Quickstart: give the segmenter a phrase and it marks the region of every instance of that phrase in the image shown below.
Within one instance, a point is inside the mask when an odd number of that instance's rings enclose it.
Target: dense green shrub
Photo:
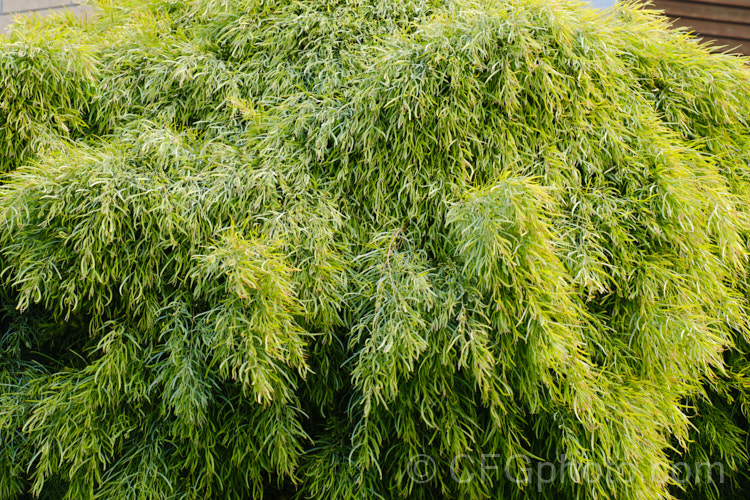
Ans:
[[[93,498],[550,498],[591,499],[742,498],[747,489],[750,350],[746,309],[750,186],[750,71],[741,57],[715,54],[685,33],[668,30],[665,20],[630,3],[603,13],[573,2],[536,0],[154,0],[100,3],[100,13],[85,24],[69,18],[20,23],[0,45],[0,270],[0,497]]]
[[[93,61],[90,52],[60,33],[71,19],[61,19],[59,26],[41,24],[38,19],[31,19],[25,30],[14,30],[9,40],[4,40],[0,54],[0,155],[0,174],[16,166],[25,164],[33,154],[62,140],[72,138],[80,138],[87,127],[84,117],[89,103],[94,94]]]

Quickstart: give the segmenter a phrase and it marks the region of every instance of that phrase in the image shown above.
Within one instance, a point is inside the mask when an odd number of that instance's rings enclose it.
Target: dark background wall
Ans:
[[[698,1],[684,0],[652,0],[655,8],[662,10],[670,17],[675,19],[674,26],[686,26],[708,39],[713,39],[717,45],[725,45],[729,48],[738,47],[734,50],[750,56],[750,0],[702,0]]]

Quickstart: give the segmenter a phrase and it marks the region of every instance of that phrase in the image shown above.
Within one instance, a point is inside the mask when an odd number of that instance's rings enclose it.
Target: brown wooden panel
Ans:
[[[702,0],[698,1],[688,0],[684,0],[679,2],[685,4],[705,4],[722,5],[740,7],[750,8],[750,0]]]
[[[704,35],[708,35],[716,37],[731,38],[745,40],[750,40],[750,25],[712,21],[706,21],[701,19],[683,18],[678,18],[673,21],[675,26],[687,27],[694,31]]]
[[[750,55],[750,42],[743,40],[711,37],[710,39],[706,37],[706,41],[711,40],[716,47],[723,46],[719,51],[720,52],[740,53],[746,55]]]
[[[693,2],[669,0],[654,0],[653,3],[655,8],[665,11],[666,14],[672,17],[684,17],[695,18],[714,21],[724,21],[734,23],[750,24],[750,2],[748,2],[748,8],[742,8],[716,5]]]

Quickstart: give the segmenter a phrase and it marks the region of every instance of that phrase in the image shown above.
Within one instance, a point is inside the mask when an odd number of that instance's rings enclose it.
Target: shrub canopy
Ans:
[[[155,499],[277,497],[328,499],[411,498],[604,499],[728,498],[745,486],[750,381],[747,267],[750,195],[750,73],[743,58],[715,53],[683,32],[668,30],[665,19],[628,3],[602,13],[573,2],[540,0],[192,0],[100,1],[98,14],[84,24],[71,16],[23,20],[0,43],[0,458],[0,497]],[[713,482],[694,473],[713,463]]]

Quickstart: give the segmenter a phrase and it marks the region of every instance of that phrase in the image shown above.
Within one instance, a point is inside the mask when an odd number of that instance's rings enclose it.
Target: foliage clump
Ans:
[[[70,17],[20,23],[0,45],[0,229],[0,498],[229,498],[296,495],[300,498],[552,498],[599,499],[729,498],[746,488],[748,418],[750,404],[747,267],[750,191],[750,73],[743,58],[716,53],[633,3],[603,13],[572,2],[532,0],[168,0],[101,2],[98,14],[85,24]]]

